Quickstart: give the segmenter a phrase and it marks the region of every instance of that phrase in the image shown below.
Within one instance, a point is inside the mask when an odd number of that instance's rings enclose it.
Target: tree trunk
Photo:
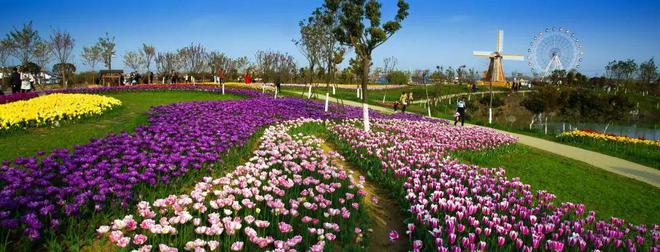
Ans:
[[[367,90],[368,84],[368,77],[369,71],[370,59],[363,57],[363,68],[361,84],[363,112],[363,121],[365,133],[370,131],[369,113],[368,108],[367,98],[368,98]]]

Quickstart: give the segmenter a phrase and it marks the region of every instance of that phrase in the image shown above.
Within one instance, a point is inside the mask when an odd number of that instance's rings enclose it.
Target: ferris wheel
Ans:
[[[528,51],[528,65],[532,68],[532,72],[543,76],[547,76],[555,70],[568,70],[580,68],[583,58],[583,46],[572,31],[562,27],[547,28],[542,32],[537,33],[531,42]]]

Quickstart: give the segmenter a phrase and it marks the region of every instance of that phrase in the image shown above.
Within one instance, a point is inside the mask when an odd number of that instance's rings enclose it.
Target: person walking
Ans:
[[[173,82],[170,84],[177,84],[178,82],[178,76],[177,72],[172,71],[172,78],[171,82]]]
[[[28,73],[21,73],[21,84],[20,88],[22,93],[24,93],[28,92],[31,88],[30,77]]]
[[[455,117],[454,126],[456,126],[458,122],[460,116],[461,126],[464,126],[465,111],[465,107],[466,105],[464,97],[460,97],[462,98],[457,102],[457,109],[458,117]]]
[[[225,80],[225,72],[223,68],[220,68],[217,73],[218,83],[219,84],[221,85],[224,84]]]
[[[19,93],[21,89],[21,76],[18,72],[18,68],[14,67],[10,76],[10,83],[12,91],[12,93]]]
[[[275,87],[278,93],[281,93],[281,78],[279,74],[278,74],[274,84],[275,84]]]
[[[404,91],[400,97],[399,101],[401,106],[401,110],[404,114],[408,103],[408,96],[405,91]]]

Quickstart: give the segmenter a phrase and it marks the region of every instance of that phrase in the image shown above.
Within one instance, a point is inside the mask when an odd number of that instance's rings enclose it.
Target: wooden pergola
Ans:
[[[123,70],[100,70],[99,73],[100,82],[99,84],[106,86],[117,86],[122,84],[121,79],[123,74]]]

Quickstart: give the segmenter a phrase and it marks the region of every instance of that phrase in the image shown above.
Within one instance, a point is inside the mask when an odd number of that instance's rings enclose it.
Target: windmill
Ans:
[[[514,54],[507,54],[503,53],[503,30],[498,30],[497,47],[496,51],[492,52],[478,51],[474,51],[472,55],[479,57],[485,57],[490,59],[489,67],[484,80],[493,84],[501,84],[506,85],[506,81],[502,65],[502,59],[511,60],[524,61],[524,55]]]

